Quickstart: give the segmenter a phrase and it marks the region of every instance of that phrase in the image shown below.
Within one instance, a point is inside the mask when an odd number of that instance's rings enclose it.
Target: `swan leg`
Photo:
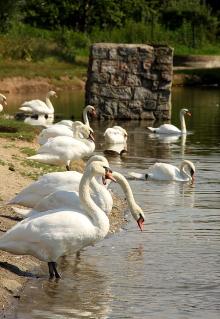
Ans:
[[[70,169],[69,165],[66,165],[66,170],[69,171],[70,171]]]
[[[57,263],[55,262],[48,262],[48,266],[49,272],[50,277],[48,278],[53,279],[55,275],[56,278],[61,278],[60,274],[58,272],[56,266],[57,268]]]
[[[148,174],[145,174],[145,179],[148,179]]]
[[[52,279],[54,277],[53,262],[48,262],[49,276],[50,274],[49,278]]]
[[[61,278],[61,277],[57,270],[57,263],[56,262],[52,262],[53,271],[55,275],[56,278]]]

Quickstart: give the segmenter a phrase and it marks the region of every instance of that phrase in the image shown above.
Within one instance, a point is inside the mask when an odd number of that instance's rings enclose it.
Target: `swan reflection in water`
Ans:
[[[25,117],[24,122],[27,124],[34,126],[39,126],[45,128],[53,124],[54,120],[54,114],[52,114],[46,115],[48,114],[43,115],[39,115],[35,114],[36,115],[33,115]]]
[[[86,318],[98,318],[102,319],[107,318],[111,312],[110,303],[113,300],[110,288],[111,284],[108,277],[104,274],[96,269],[96,257],[92,257],[91,263],[89,263],[82,258],[81,260],[78,259],[68,258],[62,261],[60,265],[66,279],[61,281],[48,281],[44,279],[36,281],[24,291],[22,302],[18,310],[18,318],[22,318],[23,314],[31,313],[35,316],[40,316],[43,318],[54,318],[59,316],[59,318],[81,317]],[[32,301],[30,304],[30,294],[32,297]],[[42,273],[44,273],[46,269],[42,269]],[[99,263],[99,258],[97,258],[97,263]]]

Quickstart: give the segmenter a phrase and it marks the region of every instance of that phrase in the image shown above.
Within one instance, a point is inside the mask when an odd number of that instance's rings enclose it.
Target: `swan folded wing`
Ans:
[[[54,125],[45,129],[42,130],[38,137],[38,140],[39,144],[45,144],[49,138],[52,138],[58,136],[68,136],[73,137],[73,133],[72,129],[71,129],[67,126],[63,125],[59,124],[61,125]]]
[[[32,112],[41,113],[46,113],[48,112],[48,108],[45,102],[42,101],[37,99],[38,100],[34,100],[26,101],[24,102],[19,109],[24,111],[28,109]]]
[[[175,126],[171,124],[164,124],[159,127],[161,128],[155,129],[154,128],[155,132],[158,132],[162,134],[177,134],[181,133],[181,130],[180,130]]]
[[[81,173],[74,171],[69,171],[65,172],[55,172],[46,174],[42,176],[36,181],[32,183],[28,186],[22,190],[22,191],[9,201],[9,204],[18,204],[29,207],[33,207],[37,205],[40,200],[44,197],[57,190],[63,190],[78,191],[80,182],[82,175]]]
[[[2,236],[0,240],[0,249],[16,254],[30,255],[34,256],[43,261],[55,261],[60,257],[66,255],[71,255],[80,249],[94,243],[96,240],[96,230],[90,219],[86,216],[78,212],[58,210],[40,213],[36,216],[30,217],[19,223]]]
[[[176,167],[172,165],[165,163],[156,163],[151,167],[149,168],[148,172],[148,176],[153,179],[160,180],[175,180],[177,175],[179,176],[179,169]]]

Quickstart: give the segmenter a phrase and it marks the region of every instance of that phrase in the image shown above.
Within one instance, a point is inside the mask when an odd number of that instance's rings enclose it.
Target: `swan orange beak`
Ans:
[[[88,139],[93,140],[91,141],[95,142],[95,139],[93,134],[90,130],[90,133]]]
[[[192,116],[192,113],[190,112],[185,113],[189,116]]]
[[[97,113],[96,115],[96,110],[95,109],[91,111],[91,115],[94,117],[96,117]]]
[[[142,232],[144,229],[144,220],[143,216],[140,216],[138,220],[137,221],[139,227]]]
[[[116,182],[116,180],[112,175],[112,170],[109,168],[105,166],[102,167],[105,168],[105,176],[102,177],[103,184],[106,185],[106,179],[109,179],[115,182]]]

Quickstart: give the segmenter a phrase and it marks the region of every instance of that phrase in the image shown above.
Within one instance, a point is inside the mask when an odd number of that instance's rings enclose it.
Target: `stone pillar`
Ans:
[[[96,106],[99,119],[170,119],[170,105],[172,78],[173,60],[173,49],[167,46],[160,45],[156,46],[132,44],[124,44],[96,43],[91,46],[87,80],[86,85],[86,104],[90,104]]]

